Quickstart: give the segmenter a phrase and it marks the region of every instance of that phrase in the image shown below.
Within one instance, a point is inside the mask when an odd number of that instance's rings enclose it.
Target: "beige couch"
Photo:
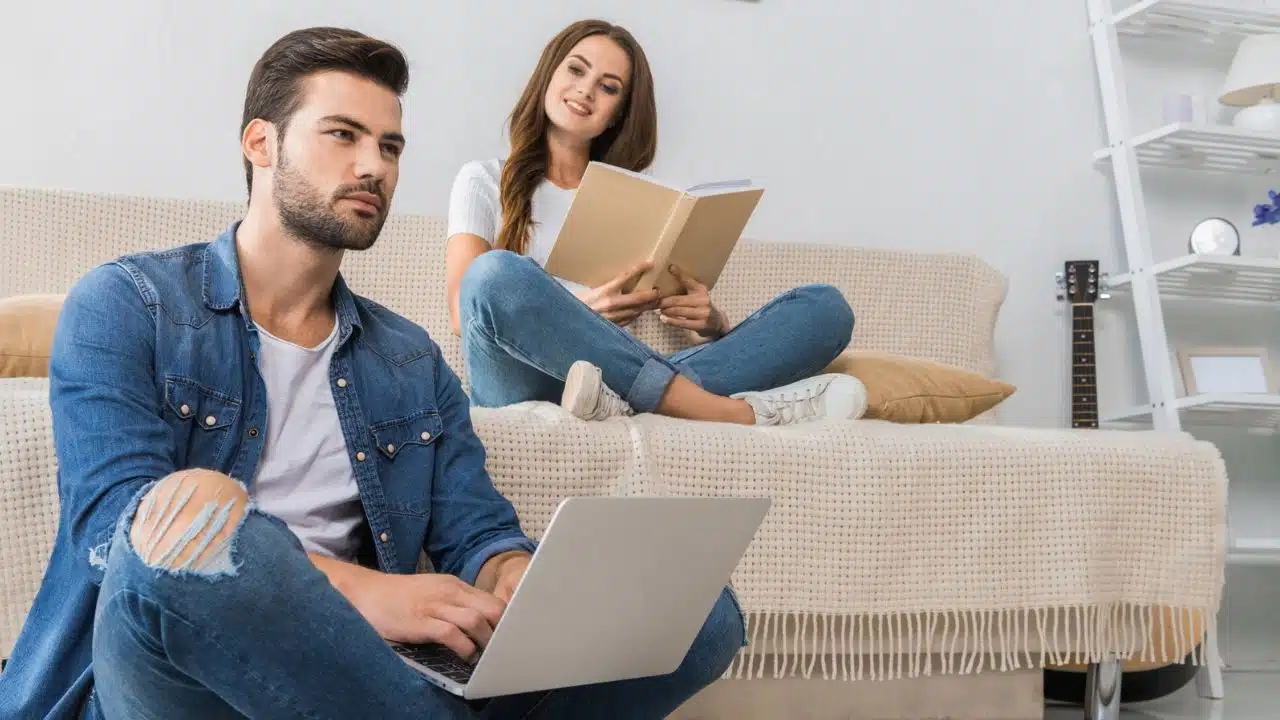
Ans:
[[[1148,631],[1161,608],[1183,628],[1218,612],[1225,554],[1225,471],[1215,448],[1183,434],[1012,428],[991,423],[901,424],[870,420],[786,428],[753,428],[643,416],[584,424],[548,402],[472,411],[496,483],[515,502],[528,531],[537,536],[564,495],[770,494],[775,504],[733,579],[749,617],[751,642],[723,680],[680,711],[680,717],[1039,718],[1041,668],[1050,663],[1095,661],[1113,654],[1168,662],[1194,647],[1194,639],[1162,642]],[[925,359],[989,376],[994,374],[992,337],[1007,283],[983,261],[962,255],[743,241],[714,293],[717,304],[739,320],[778,291],[807,282],[831,282],[845,293],[858,316],[852,348]],[[210,240],[239,215],[243,205],[0,187],[0,296],[63,292],[89,267],[128,252]],[[0,657],[8,653],[38,587],[55,532],[57,500],[46,381],[32,378],[0,380]],[[444,221],[438,218],[392,216],[374,250],[347,258],[343,272],[354,288],[427,327],[455,370],[462,374],[458,342],[448,330],[443,269]],[[687,338],[654,322],[640,322],[633,331],[664,352],[680,348]]]

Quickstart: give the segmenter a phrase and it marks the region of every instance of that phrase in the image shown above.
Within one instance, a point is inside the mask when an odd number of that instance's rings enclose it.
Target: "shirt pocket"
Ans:
[[[382,485],[389,513],[424,515],[428,512],[438,442],[443,434],[443,425],[439,413],[433,410],[422,410],[408,416],[376,423],[369,427],[378,460],[379,479]]]
[[[179,467],[202,467],[223,470],[229,439],[234,431],[241,407],[240,400],[190,379],[169,375],[165,380],[165,412],[170,423],[175,427],[178,453],[177,463]]]

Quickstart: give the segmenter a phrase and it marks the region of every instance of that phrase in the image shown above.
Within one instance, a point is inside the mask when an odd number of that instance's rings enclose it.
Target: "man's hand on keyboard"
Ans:
[[[452,575],[438,574],[387,575],[379,574],[358,593],[353,603],[384,639],[404,643],[440,643],[452,650],[460,657],[472,663],[478,656],[479,650],[487,645],[494,628],[505,610],[506,604],[495,596],[471,586]]]

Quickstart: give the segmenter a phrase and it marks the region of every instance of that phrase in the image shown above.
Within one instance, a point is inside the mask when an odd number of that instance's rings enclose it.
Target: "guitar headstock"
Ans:
[[[1072,304],[1092,304],[1099,299],[1099,261],[1095,260],[1066,261],[1064,268],[1065,299]]]

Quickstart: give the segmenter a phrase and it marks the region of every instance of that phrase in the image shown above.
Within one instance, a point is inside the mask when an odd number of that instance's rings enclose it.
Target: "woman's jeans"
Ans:
[[[559,402],[568,370],[575,361],[587,360],[601,369],[604,382],[639,412],[654,412],[673,377],[679,373],[713,394],[724,396],[776,387],[818,374],[849,345],[854,322],[853,313],[839,290],[828,285],[808,285],[782,293],[722,337],[665,357],[589,308],[530,259],[507,251],[495,250],[478,256],[463,276],[459,300],[462,344],[473,405],[495,407],[533,400]]]

